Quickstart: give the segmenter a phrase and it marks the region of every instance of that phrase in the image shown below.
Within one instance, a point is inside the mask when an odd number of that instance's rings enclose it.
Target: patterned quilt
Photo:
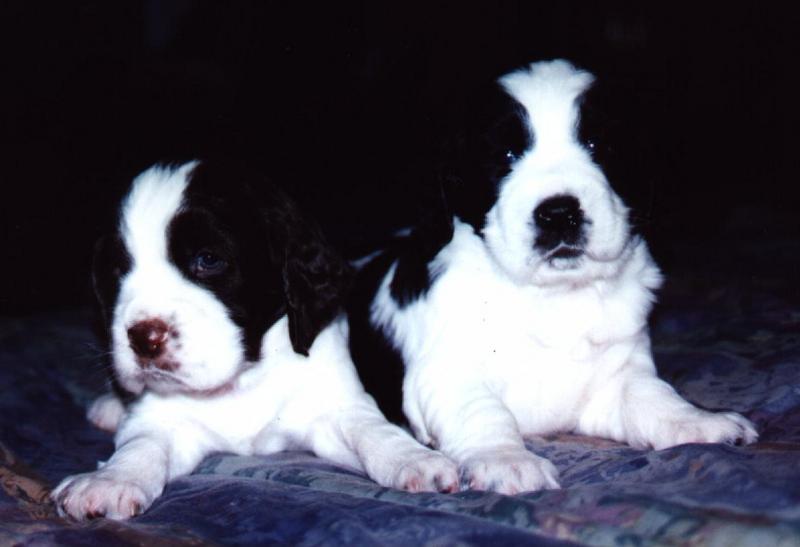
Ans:
[[[191,475],[175,481],[144,515],[123,523],[98,519],[82,525],[59,520],[47,500],[47,490],[68,474],[91,469],[113,451],[110,436],[92,428],[84,419],[85,404],[103,387],[103,360],[91,333],[89,315],[82,311],[68,311],[33,317],[0,320],[0,545],[252,544],[459,545],[589,544],[594,545],[800,545],[800,298],[795,290],[781,289],[780,285],[705,284],[697,282],[673,283],[664,290],[652,326],[658,372],[690,400],[708,409],[735,409],[755,422],[761,435],[757,444],[746,447],[692,444],[659,451],[636,450],[611,441],[566,434],[529,440],[529,448],[551,459],[560,470],[563,489],[512,496],[470,491],[453,494],[410,494],[377,486],[363,475],[298,451],[266,457],[242,457],[218,453],[206,459]]]

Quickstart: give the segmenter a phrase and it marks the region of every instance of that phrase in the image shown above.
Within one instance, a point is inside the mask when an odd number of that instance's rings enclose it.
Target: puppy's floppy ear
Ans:
[[[130,258],[118,233],[103,235],[95,244],[91,270],[93,290],[98,311],[105,331],[110,327],[114,308],[117,299],[121,277],[130,269]]]
[[[352,270],[342,257],[328,244],[317,226],[302,216],[296,206],[286,197],[275,193],[272,200],[272,206],[265,212],[271,236],[273,256],[282,266],[282,277],[291,344],[297,353],[308,355],[308,351],[316,337],[343,309],[352,278]]]
[[[283,275],[290,337],[294,350],[298,353],[308,356],[308,351],[319,332],[332,321],[344,306],[351,279],[351,270],[341,257],[329,247],[315,227],[305,226],[290,231],[290,235]]]

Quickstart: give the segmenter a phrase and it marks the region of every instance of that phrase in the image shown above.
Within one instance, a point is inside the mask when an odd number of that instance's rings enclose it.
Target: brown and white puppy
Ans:
[[[409,490],[455,490],[458,486],[457,468],[449,459],[418,444],[407,432],[387,422],[360,384],[348,351],[348,328],[340,310],[348,285],[349,269],[326,244],[317,228],[303,218],[293,203],[275,188],[227,166],[193,162],[178,166],[155,166],[137,177],[122,205],[117,233],[99,245],[95,266],[95,288],[107,321],[115,378],[121,387],[140,396],[126,411],[114,397],[104,397],[93,408],[93,419],[116,432],[114,455],[96,471],[66,477],[52,494],[61,514],[78,520],[99,516],[122,520],[146,510],[160,494],[168,481],[191,472],[204,456],[217,450],[243,454],[267,454],[290,448],[307,449],[324,458],[362,471],[381,485]]]

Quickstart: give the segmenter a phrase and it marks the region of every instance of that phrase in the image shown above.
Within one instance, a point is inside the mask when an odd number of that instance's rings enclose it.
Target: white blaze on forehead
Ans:
[[[164,260],[167,256],[167,246],[166,235],[169,224],[181,206],[184,192],[188,184],[188,174],[199,162],[190,162],[179,167],[155,166],[144,172],[134,179],[131,190],[123,204],[120,225],[120,231],[130,254],[135,261],[148,260]]]
[[[140,364],[129,342],[128,330],[135,322],[150,318],[160,318],[168,323],[170,334],[166,346],[166,355],[171,363],[178,365],[171,375],[188,391],[214,389],[231,380],[238,372],[244,361],[241,329],[230,319],[227,308],[211,291],[187,279],[169,259],[168,236],[169,225],[185,204],[185,194],[191,172],[199,162],[191,162],[178,167],[155,166],[142,173],[133,181],[131,191],[122,203],[120,230],[134,265],[122,280],[115,310],[112,331],[115,372],[121,384],[130,391],[139,392],[147,385],[152,388],[177,389],[167,380],[150,377],[150,384],[146,384]]]
[[[533,63],[528,67],[502,77],[499,81],[503,88],[525,108],[529,116],[535,141],[535,151],[546,152],[575,141],[575,134],[579,116],[577,98],[592,84],[594,77],[588,72],[577,69],[567,61],[557,60],[545,62]]]

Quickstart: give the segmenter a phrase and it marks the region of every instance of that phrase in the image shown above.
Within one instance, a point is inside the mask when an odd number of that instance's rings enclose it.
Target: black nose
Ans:
[[[562,243],[573,245],[579,243],[584,217],[578,199],[570,195],[558,195],[545,200],[536,207],[533,214],[535,223],[539,230],[539,235],[536,242],[537,245],[546,248],[553,248]]]
[[[169,327],[164,321],[157,319],[152,319],[138,322],[129,328],[127,332],[131,347],[138,356],[152,359],[158,357],[164,352],[169,333]]]

